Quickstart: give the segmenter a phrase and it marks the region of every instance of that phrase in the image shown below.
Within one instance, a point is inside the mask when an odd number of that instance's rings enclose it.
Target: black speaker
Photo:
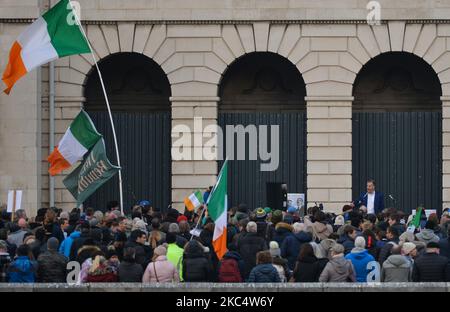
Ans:
[[[286,211],[287,209],[287,184],[283,183],[273,182],[267,182],[266,185],[266,200],[267,206],[271,208],[273,210],[279,210]]]

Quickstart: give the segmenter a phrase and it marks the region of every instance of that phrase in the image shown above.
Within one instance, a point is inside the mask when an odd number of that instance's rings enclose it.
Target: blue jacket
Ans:
[[[269,263],[267,264],[260,264],[253,268],[250,274],[248,281],[250,283],[266,283],[281,282],[277,269],[271,264]]]
[[[36,261],[32,261],[26,256],[18,256],[14,262],[9,266],[7,275],[9,283],[33,283],[35,282],[38,265]]]
[[[70,253],[72,244],[75,239],[80,237],[81,233],[77,231],[73,231],[66,239],[64,239],[59,248],[59,252],[68,258],[70,257]]]
[[[281,246],[281,257],[287,259],[289,268],[293,271],[301,248],[304,243],[308,243],[312,241],[312,233],[300,232],[289,236],[285,238]]]
[[[355,270],[356,278],[357,282],[367,282],[367,276],[370,272],[367,268],[367,264],[372,261],[376,261],[372,255],[371,256],[367,250],[364,250],[359,252],[353,251],[345,256],[346,259],[351,261],[353,265]]]
[[[384,194],[376,191],[375,193],[374,206],[375,214],[381,213],[384,208]],[[367,207],[367,201],[368,197],[366,192],[362,192],[359,197],[355,202],[357,207],[358,206],[363,205]]]

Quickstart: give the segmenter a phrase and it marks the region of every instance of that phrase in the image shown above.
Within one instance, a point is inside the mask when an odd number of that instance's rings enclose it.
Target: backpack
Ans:
[[[228,258],[221,260],[221,264],[219,270],[219,282],[230,283],[235,282],[239,283],[243,281],[241,275],[239,268],[238,263],[235,259]]]

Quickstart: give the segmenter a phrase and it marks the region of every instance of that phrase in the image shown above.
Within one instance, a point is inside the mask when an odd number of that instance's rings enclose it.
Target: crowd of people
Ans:
[[[303,213],[294,207],[288,207],[286,211],[274,210],[268,207],[251,209],[244,204],[228,209],[227,242],[228,252],[219,260],[212,245],[214,224],[201,207],[195,213],[187,210],[183,213],[171,208],[163,212],[151,206],[150,201],[143,201],[133,207],[128,216],[121,215],[117,202],[109,202],[105,211],[88,208],[83,211],[75,209],[69,212],[54,208],[40,209],[34,218],[28,218],[24,210],[17,210],[13,216],[3,209],[0,221],[0,281],[14,283],[52,282],[67,283],[68,262],[73,261],[79,264],[79,271],[76,275],[76,283],[115,282],[275,282],[435,282],[450,281],[450,209],[444,209],[441,215],[421,215],[420,227],[412,231],[406,230],[413,216],[392,208],[385,209],[377,215],[368,214],[364,206],[356,208],[352,205],[345,205],[340,214],[326,213],[319,206],[310,207]]]

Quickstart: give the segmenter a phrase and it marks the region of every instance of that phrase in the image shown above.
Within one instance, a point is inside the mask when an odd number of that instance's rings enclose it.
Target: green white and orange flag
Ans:
[[[27,73],[41,65],[62,57],[77,54],[87,53],[91,52],[87,42],[74,18],[75,13],[69,0],[61,0],[45,14],[37,19],[21,33],[17,39],[13,44],[9,56],[9,61],[3,74],[2,79],[6,86],[5,93],[9,94],[12,88],[17,81]]]
[[[202,194],[200,190],[197,190],[184,199],[184,203],[186,207],[189,211],[193,211],[199,207],[203,204],[203,198]]]
[[[95,145],[102,136],[96,129],[88,114],[83,110],[81,110],[63,136],[58,145],[48,157],[48,161],[50,164],[49,173],[53,176],[72,166],[73,164],[82,159],[91,147]]]
[[[208,215],[213,219],[215,225],[213,237],[213,246],[219,261],[227,251],[227,209],[228,205],[227,198],[227,183],[228,161],[225,160],[218,177],[217,181],[207,202]]]

